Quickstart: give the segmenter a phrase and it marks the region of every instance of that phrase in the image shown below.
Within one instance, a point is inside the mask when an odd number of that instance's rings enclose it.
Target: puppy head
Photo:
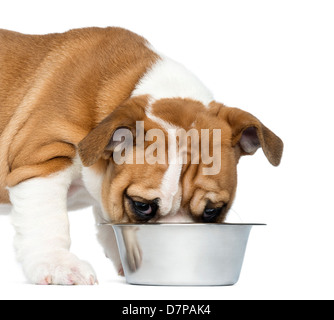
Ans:
[[[116,109],[94,129],[79,143],[79,153],[83,164],[102,176],[102,184],[100,192],[104,211],[108,213],[110,220],[114,222],[129,222],[133,223],[154,222],[223,222],[235,196],[237,181],[237,164],[241,156],[254,154],[261,146],[269,162],[275,166],[279,165],[283,149],[283,143],[277,136],[252,115],[239,109],[227,107],[214,101],[206,108],[201,102],[185,99],[164,99],[153,102],[148,95],[132,98]]]

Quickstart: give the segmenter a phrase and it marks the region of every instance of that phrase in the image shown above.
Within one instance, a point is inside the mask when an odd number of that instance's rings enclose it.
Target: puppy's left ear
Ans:
[[[251,155],[255,153],[258,148],[262,147],[264,153],[270,163],[274,166],[278,166],[281,160],[283,151],[283,141],[265,126],[255,117],[251,114],[240,109],[227,107],[223,105],[219,106],[215,105],[216,113],[220,119],[224,120],[229,124],[232,129],[232,146],[234,147],[238,145],[241,151],[241,155]]]

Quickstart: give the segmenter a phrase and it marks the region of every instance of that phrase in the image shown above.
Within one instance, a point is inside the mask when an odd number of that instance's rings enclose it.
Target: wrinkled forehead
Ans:
[[[216,176],[206,176],[201,173],[201,165],[193,165],[189,166],[180,164],[169,164],[167,168],[159,170],[154,166],[146,164],[142,168],[136,171],[141,173],[141,178],[132,179],[130,184],[127,189],[127,195],[139,201],[144,200],[158,200],[159,206],[159,211],[161,216],[174,215],[184,206],[192,212],[200,214],[208,203],[217,204],[226,204],[232,199],[235,185],[233,181],[235,181],[233,168],[229,170],[222,169],[223,174]],[[228,181],[224,185],[223,181]]]
[[[232,134],[232,130],[229,124],[217,116],[219,108],[218,109],[211,105],[206,106],[201,102],[189,99],[174,98],[163,99],[155,101],[151,98],[148,98],[146,106],[144,107],[145,111],[145,115],[144,122],[148,124],[149,128],[155,128],[162,129],[168,132],[168,130],[183,130],[187,132],[192,129],[197,129],[200,134],[201,129],[217,130],[221,130],[225,142],[229,143]],[[198,136],[201,140],[201,135]]]
[[[178,98],[176,99],[162,99],[157,101],[150,99],[146,108],[146,116],[157,124],[167,129],[171,127],[178,128],[182,128],[186,129],[191,127],[194,123],[199,114],[204,114],[208,111],[208,107],[198,101],[187,99],[182,99]]]

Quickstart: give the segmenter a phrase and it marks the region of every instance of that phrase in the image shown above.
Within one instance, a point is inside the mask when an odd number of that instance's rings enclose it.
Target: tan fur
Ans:
[[[0,30],[0,203],[9,203],[6,188],[31,178],[45,176],[64,169],[71,164],[78,152],[84,166],[90,166],[99,175],[103,175],[102,192],[102,205],[113,222],[138,222],[128,197],[144,202],[162,198],[161,184],[169,164],[130,164],[116,165],[111,158],[113,150],[110,144],[113,135],[118,128],[128,127],[135,136],[136,121],[144,121],[145,130],[160,129],[167,133],[163,123],[187,130],[192,129],[209,129],[211,137],[214,129],[221,129],[221,146],[222,166],[218,175],[204,176],[201,171],[205,166],[200,159],[199,164],[187,163],[183,165],[177,194],[180,198],[179,210],[194,221],[201,222],[204,209],[208,207],[225,207],[217,222],[223,222],[235,196],[237,183],[237,164],[241,156],[254,153],[261,146],[269,161],[275,166],[280,163],[283,147],[282,141],[256,118],[249,113],[214,102],[208,107],[197,101],[178,98],[151,101],[150,96],[131,97],[131,93],[142,76],[160,58],[149,47],[144,39],[128,31],[118,28],[90,28],[43,36],[31,36]],[[160,124],[152,120],[147,114],[148,104],[154,117],[163,120]],[[160,221],[158,214],[151,222]],[[153,142],[145,142],[146,149]],[[176,207],[178,201],[170,199]],[[210,144],[210,154],[214,151]]]
[[[92,128],[129,97],[139,79],[144,73],[157,59],[157,55],[147,48],[147,42],[142,38],[126,30],[118,28],[90,28],[86,29],[73,30],[66,33],[41,36],[29,36],[0,29],[0,184],[0,204],[9,202],[6,186],[12,186],[24,180],[38,176],[45,176],[68,166],[76,153],[76,146]]]

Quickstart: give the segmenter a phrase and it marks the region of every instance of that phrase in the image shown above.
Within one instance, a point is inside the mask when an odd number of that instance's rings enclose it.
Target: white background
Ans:
[[[25,1],[9,0],[0,3],[0,27],[26,33],[39,33],[62,32],[72,28],[91,26],[122,26],[143,35],[159,50],[186,65],[214,92],[216,99],[230,106],[242,108],[252,113],[284,140],[285,146],[284,156],[280,167],[274,168],[266,160],[261,150],[254,156],[241,159],[239,166],[239,187],[233,217],[244,222],[264,222],[269,226],[253,228],[239,284],[233,287],[207,287],[201,288],[167,287],[141,287],[126,285],[123,279],[117,277],[110,262],[106,260],[95,239],[94,222],[89,210],[70,213],[73,251],[93,264],[101,285],[92,287],[49,287],[28,285],[15,259],[12,244],[13,229],[8,215],[0,215],[0,299],[7,299],[254,299],[334,299],[334,257],[333,156],[334,58],[334,1],[283,0],[277,1],[168,0],[76,1]]]

